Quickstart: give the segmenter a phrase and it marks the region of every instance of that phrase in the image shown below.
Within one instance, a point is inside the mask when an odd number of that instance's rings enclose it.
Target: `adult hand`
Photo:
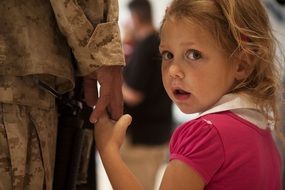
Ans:
[[[104,154],[113,153],[119,151],[120,148],[125,138],[126,131],[132,120],[131,116],[127,114],[120,117],[118,121],[116,122],[110,119],[106,113],[105,111],[98,120],[98,121],[94,130],[94,135],[96,143],[97,150],[101,153],[99,154]]]
[[[88,106],[92,107],[95,106],[92,113],[90,117],[90,122],[95,123],[105,110],[110,114],[111,119],[115,120],[119,119],[123,112],[123,107],[122,84],[122,66],[102,66],[95,71],[89,75],[84,77],[84,88],[85,100]],[[100,95],[98,96],[97,81],[100,85]]]

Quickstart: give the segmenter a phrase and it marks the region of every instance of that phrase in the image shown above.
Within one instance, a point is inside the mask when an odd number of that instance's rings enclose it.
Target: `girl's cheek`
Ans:
[[[162,70],[161,68],[162,74],[163,75],[161,76],[166,77],[168,73],[168,67],[164,64],[162,64]]]

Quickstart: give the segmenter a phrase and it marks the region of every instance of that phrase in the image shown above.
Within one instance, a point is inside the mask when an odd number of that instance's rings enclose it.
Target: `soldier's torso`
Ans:
[[[45,0],[1,0],[0,3],[0,75],[24,76],[34,74],[36,75],[41,74],[57,77],[61,80],[64,85],[60,88],[64,91],[71,87],[72,80],[71,53],[64,38],[60,33],[49,1]]]
[[[71,53],[72,50],[77,60],[80,74],[86,74],[90,73],[102,65],[123,65],[124,63],[117,23],[118,5],[116,0],[73,0],[0,0],[0,75],[5,76],[19,76],[34,75],[39,76],[40,80],[46,83],[57,91],[63,93],[74,87]],[[55,84],[51,84],[50,81],[55,81]],[[67,46],[67,39],[69,44]]]

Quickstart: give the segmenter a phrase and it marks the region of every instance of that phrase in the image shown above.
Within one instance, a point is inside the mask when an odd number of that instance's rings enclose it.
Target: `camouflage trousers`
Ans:
[[[54,107],[48,110],[35,107],[4,103],[0,103],[0,190],[41,190],[45,189],[50,190],[52,189],[52,183],[55,154],[57,127],[57,116]]]

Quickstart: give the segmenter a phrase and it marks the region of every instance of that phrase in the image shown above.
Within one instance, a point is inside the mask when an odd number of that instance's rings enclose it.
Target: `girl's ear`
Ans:
[[[236,63],[235,64],[236,70],[235,77],[238,81],[246,79],[252,72],[253,70],[253,59],[251,59],[251,56],[245,53],[240,53],[240,54],[235,60]]]

